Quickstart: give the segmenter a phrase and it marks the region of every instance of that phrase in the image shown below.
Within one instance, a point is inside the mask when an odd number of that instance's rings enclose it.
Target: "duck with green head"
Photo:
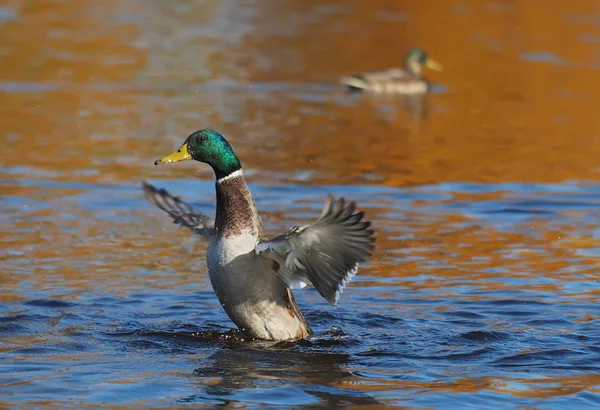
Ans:
[[[211,284],[224,310],[244,334],[253,338],[277,341],[304,338],[312,334],[311,328],[304,318],[290,290],[311,284],[331,304],[336,305],[344,288],[356,273],[359,263],[366,261],[374,247],[373,233],[362,212],[356,212],[354,202],[347,203],[343,198],[335,201],[330,195],[319,218],[313,224],[292,227],[288,232],[268,240],[252,196],[246,182],[240,161],[225,138],[214,130],[200,130],[191,134],[180,147],[171,154],[156,161],[155,165],[194,159],[212,166],[216,180],[216,216],[214,220],[195,211],[179,198],[145,183],[144,192],[150,201],[173,218],[175,222],[208,239],[207,265]]]
[[[423,66],[438,71],[442,70],[441,65],[429,57],[426,52],[419,48],[412,48],[406,56],[404,62],[404,68],[391,68],[386,70],[366,72],[351,76],[342,77],[340,82],[348,87],[350,91],[365,91],[377,93],[412,95],[426,94],[429,89],[429,83],[422,75],[422,70]]]

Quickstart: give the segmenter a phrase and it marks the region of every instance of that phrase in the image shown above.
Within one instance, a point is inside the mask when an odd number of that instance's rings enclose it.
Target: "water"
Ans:
[[[114,407],[214,405],[325,407],[348,406],[596,408],[600,406],[600,334],[599,317],[600,207],[597,73],[600,53],[600,11],[594,1],[553,2],[540,9],[529,3],[463,1],[406,3],[383,0],[368,2],[216,1],[118,2],[12,2],[0,9],[2,65],[0,69],[1,194],[0,309],[0,407]],[[215,128],[227,135],[243,163],[267,231],[272,235],[317,217],[328,192],[355,200],[373,222],[378,238],[376,251],[344,293],[338,308],[332,308],[311,288],[294,293],[316,336],[294,343],[249,342],[222,335],[233,327],[210,288],[204,261],[206,242],[177,227],[144,200],[139,184],[146,179],[181,196],[207,215],[214,213],[214,186],[207,166],[186,163],[153,168],[152,161],[176,148],[190,132],[201,127]],[[347,94],[334,83],[341,74],[399,64],[403,50],[419,44],[445,65],[444,73],[429,73],[434,92],[425,102]]]

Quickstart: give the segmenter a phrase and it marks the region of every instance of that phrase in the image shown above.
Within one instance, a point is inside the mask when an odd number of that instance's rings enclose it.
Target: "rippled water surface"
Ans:
[[[1,137],[0,218],[0,407],[115,407],[212,405],[332,407],[336,405],[453,408],[600,408],[600,116],[600,5],[595,1],[546,2],[486,1],[309,0],[137,1],[13,1],[0,6],[0,133]],[[243,342],[220,335],[233,327],[211,290],[204,261],[207,243],[178,228],[144,200],[139,184],[146,179],[182,197],[206,214],[214,213],[214,186],[209,168],[199,163],[152,167],[153,160],[169,152],[197,128],[215,128],[227,136],[239,155],[269,234],[316,218],[328,192],[355,200],[373,222],[378,238],[376,251],[344,293],[338,308],[330,307],[312,288],[294,292],[316,336],[296,343]],[[419,44],[444,65],[442,73],[427,73],[434,90],[425,101],[346,94],[336,83],[339,75],[400,64],[405,49]]]

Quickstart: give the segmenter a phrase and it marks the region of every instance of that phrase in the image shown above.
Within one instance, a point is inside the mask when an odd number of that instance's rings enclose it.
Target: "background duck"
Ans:
[[[268,240],[243,173],[241,163],[224,137],[215,131],[201,130],[190,135],[181,147],[169,155],[156,161],[155,165],[192,159],[209,164],[215,172],[216,184],[216,220],[196,212],[187,204],[163,190],[144,183],[145,195],[151,202],[172,217],[174,221],[209,239],[207,262],[211,284],[224,310],[244,334],[253,338],[279,341],[309,337],[312,332],[295,301],[290,289],[304,287],[310,283],[331,304],[336,305],[345,286],[357,272],[359,263],[365,261],[374,247],[373,233],[362,212],[355,212],[355,204],[346,202],[343,198],[336,201],[330,196],[318,220],[310,225],[292,227],[288,232]]]
[[[428,93],[429,87],[429,83],[422,75],[422,67],[424,66],[437,71],[443,70],[441,64],[429,58],[426,52],[419,48],[412,48],[406,56],[404,62],[404,68],[391,68],[387,70],[366,72],[361,74],[351,76],[341,77],[340,82],[348,87],[350,91],[367,91],[375,93],[381,93],[411,95],[422,94]]]

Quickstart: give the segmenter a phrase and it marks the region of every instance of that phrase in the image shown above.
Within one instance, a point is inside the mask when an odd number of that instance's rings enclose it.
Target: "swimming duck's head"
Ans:
[[[425,51],[419,48],[412,48],[406,56],[405,59],[405,64],[407,69],[415,74],[420,74],[422,66],[438,71],[442,71],[442,67],[441,64],[431,59]]]
[[[155,165],[183,161],[191,159],[209,164],[213,169],[218,179],[226,176],[240,169],[241,165],[239,160],[231,147],[225,138],[217,132],[212,130],[200,130],[191,134],[179,148],[172,153],[155,161]]]

